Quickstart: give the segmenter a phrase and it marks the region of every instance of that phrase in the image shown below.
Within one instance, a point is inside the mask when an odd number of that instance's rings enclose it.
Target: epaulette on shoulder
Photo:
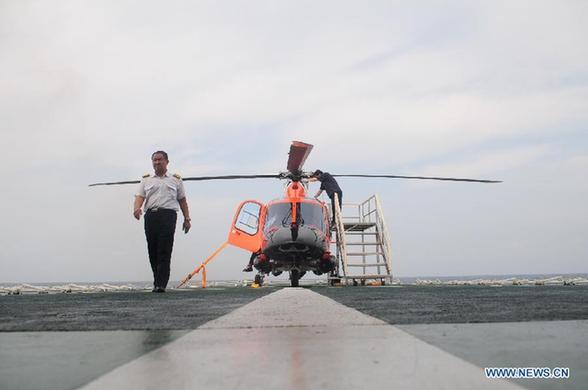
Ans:
[[[174,173],[173,176],[174,177],[178,179],[179,180],[181,180],[182,179],[180,175],[178,173]]]
[[[148,173],[146,174],[145,174],[141,177],[144,178],[150,177],[150,174]]]

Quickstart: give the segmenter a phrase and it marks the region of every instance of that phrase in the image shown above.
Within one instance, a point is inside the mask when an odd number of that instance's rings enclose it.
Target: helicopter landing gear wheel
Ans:
[[[260,288],[263,284],[264,278],[262,274],[256,274],[254,279],[254,283],[258,285]]]
[[[334,270],[329,273],[329,275],[330,275],[328,279],[329,283],[328,281],[329,286],[336,286],[340,285],[341,281],[340,277],[339,279],[337,272],[336,274],[335,270]]]
[[[290,271],[290,275],[291,287],[299,287],[299,283],[300,273],[297,269],[293,269]]]

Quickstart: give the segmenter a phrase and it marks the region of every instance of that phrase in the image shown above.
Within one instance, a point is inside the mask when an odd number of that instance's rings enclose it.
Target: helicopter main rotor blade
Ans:
[[[95,186],[110,185],[114,185],[133,184],[137,184],[141,182],[138,180],[134,180],[132,181],[125,181],[113,182],[95,183],[87,185],[90,187]]]
[[[468,182],[491,183],[502,183],[502,181],[477,179],[461,178],[439,177],[415,176],[389,175],[383,175],[361,174],[332,174],[332,176],[337,177],[353,177],[376,178],[388,178],[411,179],[430,180],[453,181]]]
[[[211,176],[185,177],[182,178],[183,181],[193,181],[216,180],[246,179],[267,178],[277,178],[275,179],[285,178],[281,175],[271,174],[262,174],[260,175],[233,175]],[[89,187],[95,186],[110,185],[138,184],[141,181],[137,180],[131,181],[107,182],[101,183],[97,183],[89,184]]]
[[[193,181],[216,180],[222,180],[241,179],[245,179],[268,178],[274,178],[278,179],[283,177],[281,175],[271,174],[261,174],[259,175],[233,175],[211,176],[187,177],[182,178],[183,181]]]
[[[305,143],[298,141],[292,141],[291,148],[290,146],[289,156],[287,164],[287,170],[293,173],[300,172],[303,165],[305,161],[312,149],[313,145]]]
[[[439,177],[415,176],[393,175],[361,174],[334,174],[331,176],[338,177],[376,178],[412,179],[423,180],[430,180],[451,181],[468,182],[491,183],[502,183],[502,181],[477,179],[461,178]],[[263,178],[286,179],[292,180],[292,172],[284,172],[279,174],[261,174],[239,175],[202,176],[190,177],[183,177],[182,181],[195,181],[218,180],[228,180],[251,179]],[[131,181],[105,182],[89,184],[89,187],[95,186],[114,185],[136,184],[140,183],[140,180],[133,180]],[[306,173],[304,177],[311,174]]]

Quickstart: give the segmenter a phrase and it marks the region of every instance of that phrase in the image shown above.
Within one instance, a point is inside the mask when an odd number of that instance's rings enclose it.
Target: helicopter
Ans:
[[[287,166],[287,172],[281,173],[280,177],[288,180],[284,198],[273,200],[265,204],[255,200],[243,201],[237,209],[228,238],[228,243],[252,252],[255,257],[253,265],[259,273],[254,277],[256,285],[262,285],[264,275],[270,274],[277,276],[284,272],[289,272],[290,285],[297,288],[300,279],[306,272],[311,271],[317,275],[332,272],[336,266],[336,258],[330,253],[331,233],[328,210],[324,202],[306,196],[306,186],[303,180],[310,178],[311,174],[303,172],[301,169],[313,146],[299,141],[292,141]]]
[[[329,210],[324,202],[306,195],[307,181],[313,177],[313,173],[301,170],[314,145],[298,141],[292,141],[287,162],[287,171],[273,174],[182,177],[183,181],[221,180],[271,178],[287,180],[285,196],[265,203],[255,200],[247,200],[240,203],[234,216],[226,243],[251,252],[254,258],[253,266],[258,272],[255,277],[255,283],[261,287],[265,276],[271,274],[276,276],[288,271],[291,287],[298,287],[300,278],[310,271],[317,275],[332,273],[336,270],[336,258],[330,251],[332,237]],[[460,178],[369,174],[332,174],[333,177],[358,177],[433,180],[490,183],[498,183],[502,181]],[[89,186],[126,184],[138,184],[139,180],[89,184]],[[336,199],[338,211],[340,206]]]

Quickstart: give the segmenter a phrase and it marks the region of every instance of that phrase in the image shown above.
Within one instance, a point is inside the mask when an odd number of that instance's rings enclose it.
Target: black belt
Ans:
[[[151,208],[146,211],[146,213],[164,212],[175,212],[177,211],[173,209],[161,208]]]

